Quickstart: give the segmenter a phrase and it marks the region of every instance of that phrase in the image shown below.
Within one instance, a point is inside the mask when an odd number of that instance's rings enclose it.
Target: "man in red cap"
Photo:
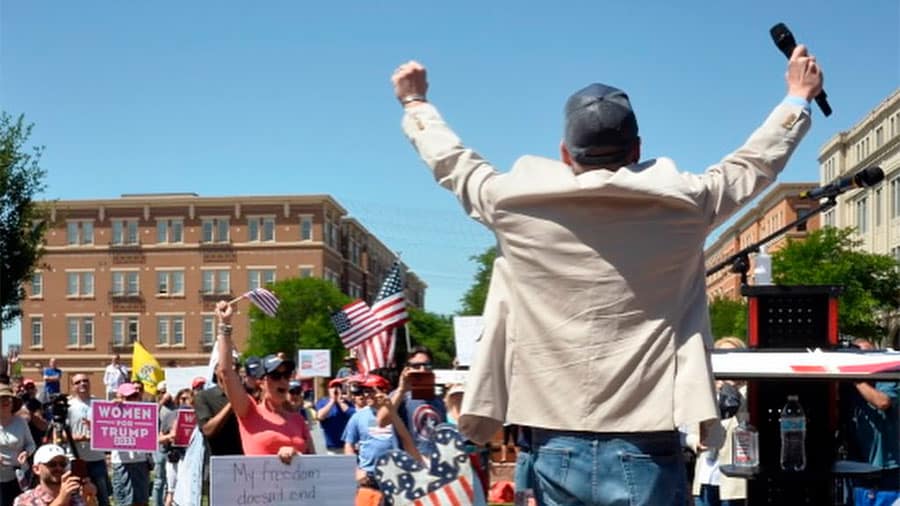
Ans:
[[[316,410],[316,417],[323,429],[328,455],[338,455],[344,453],[344,443],[342,436],[348,422],[356,410],[344,389],[344,379],[336,378],[328,383],[329,396],[318,400],[315,406]]]
[[[204,388],[206,382],[205,378],[201,377],[195,377],[192,382],[192,389],[195,393]]]
[[[351,378],[357,382],[358,392],[366,397],[366,406],[356,411],[350,418],[341,438],[345,444],[345,454],[357,455],[357,481],[362,486],[378,488],[374,480],[375,465],[379,457],[392,449],[399,448],[399,443],[397,435],[392,425],[380,427],[377,421],[377,408],[374,404],[376,395],[386,398],[384,393],[390,390],[390,384],[384,377],[370,374],[364,377],[355,376]]]

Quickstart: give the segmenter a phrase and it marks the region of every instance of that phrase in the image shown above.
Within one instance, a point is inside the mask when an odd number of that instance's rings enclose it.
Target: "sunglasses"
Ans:
[[[432,368],[432,363],[430,362],[421,362],[419,363],[407,363],[407,366],[414,369],[420,369],[431,370]]]
[[[43,464],[49,468],[66,468],[68,464],[68,462],[64,460],[52,460]]]
[[[76,385],[82,384],[86,384],[91,382],[87,379],[83,379],[81,380],[77,380],[72,383]]]
[[[279,371],[277,370],[270,373],[266,374],[266,376],[274,381],[279,381],[283,379],[289,379],[292,373],[291,371]]]

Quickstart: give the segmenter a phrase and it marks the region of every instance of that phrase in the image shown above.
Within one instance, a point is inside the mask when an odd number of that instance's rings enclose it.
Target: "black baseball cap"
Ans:
[[[287,359],[283,359],[277,354],[270,354],[262,359],[262,368],[264,371],[263,375],[272,373],[273,372],[283,365],[286,365],[288,370],[292,372],[297,367],[294,361]]]
[[[250,356],[246,358],[244,366],[246,374],[251,377],[259,379],[263,377],[265,373],[263,367],[262,361],[259,357],[255,356]]]
[[[568,100],[565,107],[565,145],[575,161],[584,165],[601,165],[621,160],[634,145],[638,138],[638,124],[627,94],[620,89],[599,83],[594,83],[574,93]]]

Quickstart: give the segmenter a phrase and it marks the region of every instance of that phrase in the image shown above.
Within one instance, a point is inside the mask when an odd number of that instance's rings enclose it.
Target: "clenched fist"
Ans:
[[[416,105],[426,101],[426,95],[428,87],[427,78],[427,73],[425,67],[419,63],[414,61],[409,62],[402,64],[395,70],[391,78],[394,89],[395,97],[405,106]]]

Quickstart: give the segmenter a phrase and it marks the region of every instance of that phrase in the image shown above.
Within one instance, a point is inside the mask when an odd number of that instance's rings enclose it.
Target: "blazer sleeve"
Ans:
[[[798,105],[783,101],[771,113],[763,123],[742,146],[708,169],[699,178],[700,203],[707,218],[710,233],[750,200],[771,184],[784,167],[797,145],[810,128],[811,122],[809,111]]]
[[[462,145],[461,141],[445,122],[437,110],[433,105],[427,103],[406,109],[402,122],[404,132],[415,148],[422,159],[431,170],[436,181],[443,187],[454,193],[470,217],[490,226],[494,205],[493,188],[499,175],[495,169],[475,151]]]

